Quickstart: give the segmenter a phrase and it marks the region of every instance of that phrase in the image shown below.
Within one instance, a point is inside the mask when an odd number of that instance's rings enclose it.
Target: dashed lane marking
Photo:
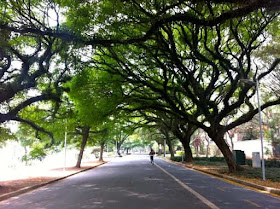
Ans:
[[[204,203],[212,209],[219,209],[219,207],[218,207],[214,204],[198,193],[191,188],[189,187],[181,181],[167,171],[155,163],[155,165],[165,173],[171,177],[173,179],[185,189],[192,193],[194,195],[198,198]]]
[[[244,199],[244,201],[245,201],[259,208],[263,207],[259,205],[258,204],[253,202],[249,200]]]
[[[216,188],[224,192],[225,190],[223,188],[219,187]]]

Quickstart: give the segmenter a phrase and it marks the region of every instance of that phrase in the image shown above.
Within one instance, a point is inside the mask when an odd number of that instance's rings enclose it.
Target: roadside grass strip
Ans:
[[[189,187],[181,181],[167,171],[155,163],[155,165],[165,173],[168,175],[180,185],[185,189],[187,190],[198,198],[204,203],[212,209],[219,209],[219,207],[218,207],[214,204],[195,191],[191,188]]]

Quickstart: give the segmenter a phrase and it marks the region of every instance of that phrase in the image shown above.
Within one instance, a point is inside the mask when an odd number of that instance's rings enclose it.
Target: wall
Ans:
[[[261,141],[259,138],[258,140],[254,140],[240,141],[234,142],[234,150],[241,150],[245,152],[246,157],[251,158],[252,156],[252,152],[259,152],[261,156]],[[264,152],[265,158],[267,158],[271,157],[272,151],[272,147],[270,142],[264,141]]]

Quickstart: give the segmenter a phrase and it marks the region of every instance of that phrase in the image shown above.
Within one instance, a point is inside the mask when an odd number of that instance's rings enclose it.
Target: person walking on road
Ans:
[[[154,164],[154,159],[155,151],[151,148],[150,154],[149,152],[151,164]]]

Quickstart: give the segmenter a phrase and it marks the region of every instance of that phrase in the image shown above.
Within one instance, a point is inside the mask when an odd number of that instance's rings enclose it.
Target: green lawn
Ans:
[[[266,172],[266,181],[262,181],[262,169],[260,168],[252,168],[251,164],[251,160],[246,160],[247,165],[242,165],[241,167],[242,169],[237,171],[234,173],[228,173],[228,170],[227,165],[223,157],[213,157],[209,158],[201,157],[197,157],[199,158],[194,158],[194,160],[191,164],[187,163],[186,165],[191,167],[205,170],[209,172],[217,173],[233,177],[250,182],[260,185],[280,189],[280,169],[279,162],[276,160],[271,160],[265,164],[268,166],[265,170]],[[171,159],[171,160],[179,162],[183,159],[179,156],[175,156],[175,157]]]
[[[262,180],[262,169],[260,168],[252,168],[251,166],[247,165],[241,166],[242,169],[237,171],[234,173],[228,173],[228,169],[226,163],[224,162],[220,162],[206,161],[201,160],[197,161],[194,161],[191,165],[191,166],[202,169],[212,172],[219,173],[221,174],[230,176],[248,181],[261,185],[280,189],[280,169],[278,166],[277,168],[273,167],[266,167],[265,171],[267,180],[265,181]]]

